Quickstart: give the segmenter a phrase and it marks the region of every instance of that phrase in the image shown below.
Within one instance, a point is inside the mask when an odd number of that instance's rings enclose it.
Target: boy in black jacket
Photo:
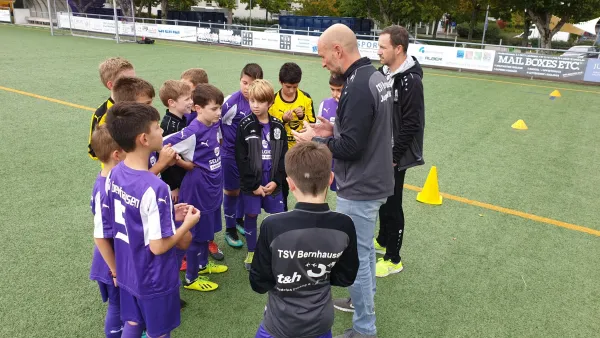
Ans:
[[[248,254],[244,262],[247,270],[249,270],[253,259],[257,235],[257,218],[262,209],[271,214],[283,212],[284,208],[281,192],[282,181],[285,176],[284,158],[288,148],[285,128],[282,121],[269,115],[269,107],[274,103],[274,90],[271,84],[265,80],[255,80],[248,89],[250,107],[253,113],[240,121],[236,137],[236,162],[240,175],[240,187],[245,217],[244,227],[248,250]]]
[[[424,164],[423,156],[424,120],[424,99],[422,79],[423,71],[418,61],[413,57],[406,54],[409,42],[409,35],[405,28],[397,25],[386,27],[381,33],[379,40],[379,56],[384,67],[380,69],[390,82],[394,96],[393,117],[393,159],[395,183],[393,196],[388,197],[387,201],[380,209],[379,215],[380,221],[380,230],[374,244],[377,252],[385,255],[383,260],[379,260],[376,265],[376,277],[385,277],[403,270],[400,253],[404,231],[404,216],[402,206],[403,187],[406,170],[412,167]]]
[[[311,142],[296,144],[287,154],[285,160],[290,190],[298,202],[294,210],[268,217],[263,221],[254,259],[250,273],[250,283],[253,290],[259,293],[269,293],[264,319],[255,337],[262,338],[286,338],[299,337],[332,338],[331,329],[334,319],[334,308],[331,293],[331,286],[349,287],[354,282],[359,266],[356,233],[353,221],[349,216],[330,210],[326,202],[327,190],[334,178],[330,166],[332,155],[327,146]]]

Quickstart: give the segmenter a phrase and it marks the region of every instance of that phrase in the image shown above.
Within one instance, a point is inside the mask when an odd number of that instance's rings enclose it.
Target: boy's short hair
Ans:
[[[104,124],[97,127],[92,134],[91,139],[91,146],[97,158],[103,163],[107,163],[110,159],[112,153],[121,149],[114,139],[112,138],[110,133],[105,124]]]
[[[245,66],[242,70],[240,77],[241,78],[245,75],[255,80],[258,79],[263,79],[263,71],[260,65],[259,65],[255,63],[250,63],[245,65]]]
[[[159,90],[159,96],[162,103],[168,108],[168,100],[171,99],[176,101],[182,96],[187,96],[191,95],[191,89],[189,85],[181,81],[175,80],[166,80]]]
[[[136,140],[137,136],[143,133],[149,133],[151,123],[160,121],[160,115],[156,109],[150,105],[134,102],[120,102],[111,107],[107,114],[106,124],[111,136],[119,146],[122,149],[126,152],[133,152],[136,148]]]
[[[282,83],[293,84],[297,84],[301,82],[302,76],[302,71],[298,64],[292,62],[288,62],[283,64],[280,69],[279,76],[279,81]]]
[[[344,85],[344,81],[342,77],[338,75],[333,75],[333,73],[330,77],[329,81],[329,85],[337,87],[340,87]]]
[[[248,89],[248,99],[254,98],[257,102],[266,102],[273,103],[275,98],[274,89],[270,82],[262,79],[259,79],[252,82]]]
[[[153,86],[149,82],[138,77],[120,77],[115,83],[113,87],[113,98],[115,103],[128,101],[132,102],[136,100],[139,96],[144,95],[150,98],[155,98],[155,91]]]
[[[213,85],[209,84],[199,84],[195,89],[192,94],[193,104],[202,107],[204,107],[213,102],[218,105],[223,105],[224,100],[224,96],[221,90]]]
[[[127,60],[123,58],[119,57],[111,57],[100,63],[99,68],[99,72],[101,81],[106,88],[109,81],[114,82],[118,77],[121,72],[127,70],[133,70],[134,68],[132,64]]]
[[[207,73],[204,69],[200,68],[192,68],[185,71],[181,74],[181,80],[186,79],[190,81],[194,86],[205,83],[209,83],[209,81]]]
[[[326,190],[329,186],[329,182],[331,175],[332,152],[325,145],[314,142],[306,142],[297,144],[288,151],[285,156],[285,167],[287,175],[292,179],[297,187],[302,193],[316,196]]]

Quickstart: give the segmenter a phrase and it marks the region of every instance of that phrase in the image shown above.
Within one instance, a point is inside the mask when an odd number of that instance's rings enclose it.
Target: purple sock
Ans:
[[[236,222],[236,213],[237,215],[236,208],[239,200],[242,200],[237,196],[231,196],[224,194],[223,207],[224,214],[225,218],[226,227],[227,229],[231,228],[235,228]]]
[[[248,250],[250,252],[254,252],[256,246],[257,240],[257,216],[251,217],[253,216],[245,215],[245,219],[244,224],[245,234]]]
[[[145,328],[141,325],[130,325],[129,322],[125,322],[125,324],[122,333],[121,338],[140,338],[144,329]]]
[[[205,242],[200,242],[198,245],[199,248],[198,253],[198,263],[197,270],[198,270],[200,266],[205,267],[208,263],[208,257],[209,253],[208,248],[208,241],[203,241]]]
[[[193,240],[192,241],[186,253],[187,265],[186,275],[186,279],[191,282],[198,278],[199,257],[200,247],[200,243]]]
[[[114,291],[114,295],[111,295],[109,299],[105,321],[105,334],[107,338],[120,338],[122,334],[123,330],[123,324],[120,318],[120,306],[119,293]]]
[[[236,209],[236,219],[243,219],[244,215],[244,205],[243,200],[242,198],[238,196],[237,204]]]

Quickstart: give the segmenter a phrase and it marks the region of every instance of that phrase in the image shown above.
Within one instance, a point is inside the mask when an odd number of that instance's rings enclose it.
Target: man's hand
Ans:
[[[320,123],[313,124],[311,125],[313,128],[315,132],[316,136],[323,137],[329,137],[333,136],[333,124],[327,119],[323,117],[319,116],[318,119]]]
[[[254,195],[258,196],[265,197],[265,187],[261,186],[255,190],[253,192]]]
[[[179,199],[179,188],[178,188],[171,191],[171,196],[173,203],[177,203]]]
[[[290,111],[285,112],[282,117],[283,122],[286,123],[290,122],[293,118],[293,113],[290,109]]]
[[[194,208],[186,203],[179,203],[174,206],[175,212],[175,221],[180,222],[184,221],[185,217],[188,212],[188,208]]]
[[[277,184],[274,182],[272,181],[268,183],[264,188],[265,195],[271,195],[276,188],[277,188]]]

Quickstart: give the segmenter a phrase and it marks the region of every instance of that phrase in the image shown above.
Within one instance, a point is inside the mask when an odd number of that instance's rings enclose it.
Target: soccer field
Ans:
[[[402,254],[405,271],[377,281],[376,303],[379,337],[597,337],[600,331],[600,224],[598,220],[600,149],[598,139],[600,88],[596,87],[427,69],[424,76],[426,119],[424,156],[427,165],[407,171],[404,199],[406,230]],[[108,56],[123,56],[134,64],[137,75],[151,82],[157,90],[166,79],[178,79],[183,70],[193,67],[206,68],[211,82],[227,94],[239,89],[239,71],[248,61],[261,64],[268,79],[277,87],[279,66],[289,60],[299,64],[304,72],[300,88],[311,94],[316,106],[329,95],[327,70],[322,69],[318,58],[203,45],[157,41],[155,45],[119,44],[109,41],[70,37],[51,37],[48,30],[0,25],[0,159],[0,235],[4,242],[0,249],[0,337],[103,337],[104,307],[96,283],[88,279],[93,243],[89,196],[100,165],[86,155],[90,115],[110,95],[99,79],[97,65]],[[243,263],[246,251],[229,248],[220,234],[216,240],[224,251],[229,271],[211,278],[221,286],[211,293],[180,290],[188,305],[182,312],[182,322],[173,337],[253,337],[262,317],[266,296],[252,292]],[[442,206],[423,205],[415,201],[415,187],[421,187],[432,164],[438,167],[440,190],[447,194]],[[351,314],[336,312],[334,335],[351,326]],[[526,131],[511,130],[511,123],[523,118],[530,129]],[[548,94],[558,88],[563,97],[549,101]],[[334,296],[347,296],[347,291],[334,287]],[[159,98],[153,104],[164,114]],[[335,206],[333,193],[328,200]]]

